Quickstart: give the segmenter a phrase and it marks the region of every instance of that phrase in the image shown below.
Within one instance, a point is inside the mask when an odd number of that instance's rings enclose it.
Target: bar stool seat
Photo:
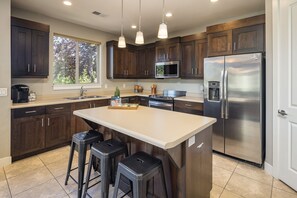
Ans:
[[[116,157],[122,155],[128,156],[128,151],[127,146],[125,143],[117,141],[113,139],[109,139],[109,140],[94,144],[91,149],[90,159],[88,167],[88,170],[86,178],[86,182],[84,190],[83,197],[86,197],[88,188],[89,188],[89,184],[92,164],[95,159],[96,158],[100,160],[101,185],[101,197],[103,198],[107,198],[109,193],[109,186],[111,182],[111,178],[113,182],[114,180],[114,175],[115,169],[116,167],[112,165],[112,160],[115,160]],[[94,184],[90,187],[92,187],[97,184]]]
[[[77,197],[81,198],[84,183],[83,181],[84,177],[85,165],[87,149],[90,145],[90,147],[95,143],[97,143],[103,141],[103,136],[100,132],[93,130],[77,133],[73,135],[72,140],[69,158],[67,172],[65,181],[65,185],[69,184],[68,183],[69,177],[75,181],[78,185],[78,190]],[[78,152],[78,167],[76,168],[71,169],[72,163],[73,161],[74,151],[76,148]],[[78,178],[77,182],[71,175],[70,172],[78,168]]]
[[[116,198],[117,196],[121,176],[124,176],[129,179],[132,184],[132,193],[134,198],[145,198],[147,194],[147,182],[159,173],[161,177],[162,190],[163,194],[162,197],[167,197],[167,193],[165,180],[162,163],[160,159],[154,157],[144,152],[138,152],[126,158],[119,162],[113,198]]]

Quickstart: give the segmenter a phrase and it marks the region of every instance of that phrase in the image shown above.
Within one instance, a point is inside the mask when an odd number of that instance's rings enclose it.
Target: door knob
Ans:
[[[284,116],[289,115],[285,112],[287,111],[282,110],[278,110],[278,114],[282,116]]]

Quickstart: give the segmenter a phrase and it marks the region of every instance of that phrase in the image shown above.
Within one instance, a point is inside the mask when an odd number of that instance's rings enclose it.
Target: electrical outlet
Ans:
[[[0,96],[7,96],[7,88],[0,88]]]
[[[123,84],[123,88],[126,88],[126,84]]]
[[[108,87],[107,83],[106,85],[105,83],[105,89],[109,88]]]

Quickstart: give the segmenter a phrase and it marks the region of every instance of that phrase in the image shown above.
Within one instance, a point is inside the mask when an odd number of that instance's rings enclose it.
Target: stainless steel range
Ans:
[[[157,108],[162,109],[169,110],[173,111],[174,109],[174,98],[184,96],[186,96],[186,91],[169,90],[165,90],[164,89],[163,94],[157,95],[150,95],[149,98],[149,107]]]

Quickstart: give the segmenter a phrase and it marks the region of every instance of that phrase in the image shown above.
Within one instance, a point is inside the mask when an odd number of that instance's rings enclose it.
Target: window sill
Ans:
[[[97,84],[98,85],[94,84],[81,84],[81,85],[77,84],[75,85],[53,85],[53,89],[54,91],[63,90],[77,90],[81,89],[82,85],[83,87],[85,89],[98,89],[102,88],[101,85]]]

